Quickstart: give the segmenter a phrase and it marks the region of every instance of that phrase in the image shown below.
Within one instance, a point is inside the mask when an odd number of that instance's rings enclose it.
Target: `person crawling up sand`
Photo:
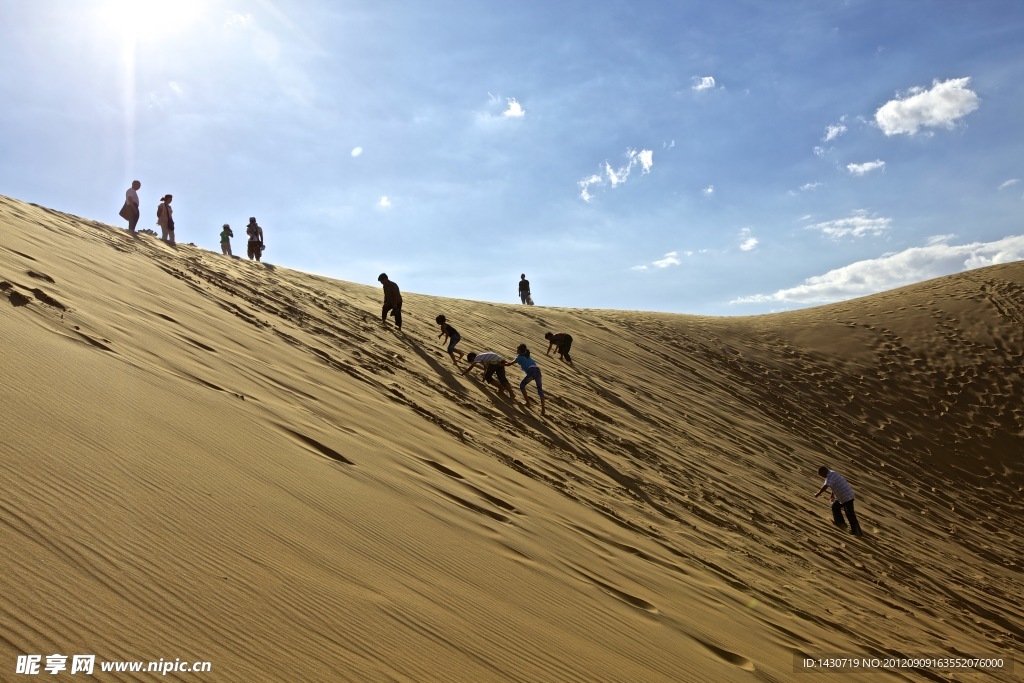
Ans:
[[[527,406],[531,405],[532,401],[529,397],[526,390],[526,385],[532,381],[536,382],[538,394],[540,399],[541,415],[545,415],[545,397],[542,385],[541,371],[539,365],[531,358],[529,348],[524,344],[520,344],[517,349],[517,358],[504,364],[508,366],[518,363],[526,375],[520,383],[520,388]]]
[[[448,324],[444,315],[438,315],[435,321],[440,327],[441,332],[438,336],[439,338],[444,337],[443,343],[448,343],[447,351],[453,362],[457,364],[456,353],[460,359],[464,356],[463,352],[455,348],[457,344],[461,341],[461,336],[452,326]]]
[[[512,388],[507,379],[505,371],[505,361],[503,357],[493,352],[476,353],[470,352],[465,356],[470,365],[460,374],[465,375],[473,369],[476,365],[480,365],[484,370],[484,381],[497,387],[500,393],[507,392],[510,398],[515,402],[515,397]],[[492,378],[496,375],[497,379]]]

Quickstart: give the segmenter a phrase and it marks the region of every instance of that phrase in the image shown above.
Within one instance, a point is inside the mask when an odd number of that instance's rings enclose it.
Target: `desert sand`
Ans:
[[[916,667],[874,674],[890,680],[1021,680],[1024,631],[1021,522],[1024,518],[1024,262],[983,268],[840,304],[767,316],[727,318],[486,303],[429,296],[396,276],[405,298],[403,333],[379,322],[381,290],[129,234],[119,228],[0,196],[0,418],[0,587],[0,680],[34,680],[14,673],[19,654],[92,653],[100,660],[209,660],[211,672],[167,675],[166,680],[209,681],[850,681],[849,673],[801,672],[795,662],[807,656],[998,656],[1015,661],[1013,670],[955,673]],[[542,366],[548,417],[483,385],[479,372],[461,378],[436,336],[439,312],[463,334],[463,351],[493,350],[510,358],[524,341]],[[822,463],[844,474],[856,491],[862,538],[832,526],[827,496],[814,500]],[[545,355],[547,330],[572,333],[574,368]],[[95,680],[154,680],[154,674],[95,673]]]

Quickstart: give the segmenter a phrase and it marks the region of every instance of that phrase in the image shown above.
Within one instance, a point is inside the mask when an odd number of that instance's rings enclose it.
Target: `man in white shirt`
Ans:
[[[140,217],[140,201],[137,192],[141,187],[140,181],[134,180],[131,186],[126,192],[126,198],[124,206],[121,211],[120,215],[126,219],[129,224],[128,231],[133,234]]]
[[[484,370],[484,381],[497,386],[499,393],[506,391],[513,402],[516,400],[511,386],[507,379],[505,371],[505,361],[503,357],[493,352],[476,353],[470,352],[465,356],[470,365],[460,374],[465,375],[477,365],[481,365]],[[493,374],[497,376],[497,380],[492,379]]]
[[[843,517],[844,510],[849,523],[851,533],[858,536],[862,535],[861,530],[854,511],[854,501],[855,497],[853,489],[844,477],[838,473],[823,466],[818,469],[818,474],[824,478],[824,483],[815,496],[817,498],[827,489],[831,489],[832,510],[835,524],[840,527],[846,527],[846,522]]]

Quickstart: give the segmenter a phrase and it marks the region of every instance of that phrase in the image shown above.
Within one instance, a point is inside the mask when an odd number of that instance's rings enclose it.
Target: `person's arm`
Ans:
[[[815,494],[815,498],[819,497],[827,488],[828,490],[828,484],[824,484],[819,491]]]
[[[474,368],[477,364],[474,360],[474,362],[471,362],[468,366],[461,374],[464,376]]]
[[[546,355],[550,355],[550,353],[555,344],[554,341],[549,341],[549,346],[547,350]]]

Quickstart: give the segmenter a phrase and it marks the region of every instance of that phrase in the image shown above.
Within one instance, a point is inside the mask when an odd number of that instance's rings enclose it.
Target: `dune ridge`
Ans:
[[[419,294],[403,280],[405,332],[379,324],[381,290],[136,236],[104,224],[0,196],[0,338],[4,345],[0,508],[3,536],[0,679],[12,674],[17,654],[95,653],[103,659],[187,658],[212,661],[215,672],[181,680],[767,680],[846,675],[796,673],[794,659],[807,655],[999,655],[1019,661],[1024,630],[1020,520],[1024,442],[1024,262],[979,269],[848,302],[790,313],[734,318],[479,303]],[[437,341],[436,315],[443,312],[463,335],[462,349],[504,353],[525,341],[542,366],[549,414],[546,420],[458,373]],[[813,499],[820,463],[844,473],[857,491],[863,540],[832,528],[827,503]],[[891,675],[908,680],[1016,680],[1016,672],[956,673],[904,669]],[[543,355],[545,330],[573,333],[575,368]]]

